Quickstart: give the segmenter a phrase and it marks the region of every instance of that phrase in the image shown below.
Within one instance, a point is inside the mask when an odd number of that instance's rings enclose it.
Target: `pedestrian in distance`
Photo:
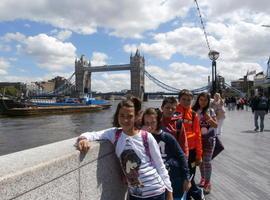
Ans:
[[[249,99],[250,98],[246,97],[242,99],[244,99],[244,106],[246,111],[248,111],[249,105]]]
[[[158,144],[160,148],[162,158],[169,173],[170,179],[172,184],[174,200],[180,200],[184,193],[187,192],[190,187],[189,175],[189,171],[188,167],[187,160],[181,148],[175,138],[170,134],[161,129],[162,128],[161,124],[162,112],[157,108],[149,108],[144,111],[143,117],[143,122],[142,120],[143,129],[148,131],[148,132],[152,133]]]
[[[158,145],[151,133],[137,128],[135,126],[136,116],[141,109],[141,103],[138,99],[133,97],[133,98],[121,101],[118,105],[113,120],[113,127],[102,131],[87,132],[78,137],[77,142],[78,149],[82,152],[87,152],[90,146],[89,141],[100,140],[108,140],[115,145],[115,152],[120,162],[122,170],[127,182],[128,188],[128,194],[129,200],[165,200],[165,193],[166,195],[166,200],[173,200],[171,182],[166,168],[163,162]]]
[[[268,99],[264,96],[262,92],[259,92],[257,97],[256,95],[251,101],[251,106],[252,112],[254,115],[254,121],[255,127],[254,131],[259,131],[259,127],[260,128],[260,132],[263,132],[264,130],[264,118],[267,113],[268,113],[269,109],[269,99]],[[258,118],[260,118],[260,127],[258,123],[258,122]]]
[[[213,108],[216,115],[216,119],[217,119],[218,126],[216,130],[217,135],[221,135],[222,129],[223,124],[225,119],[225,113],[224,100],[221,98],[220,93],[216,93],[214,94],[214,98],[210,103],[210,107]]]
[[[192,110],[191,106],[193,98],[193,94],[188,90],[184,89],[185,90],[181,90],[178,96],[178,102],[179,102],[177,106],[176,111],[182,115],[184,125],[187,137],[188,143],[189,152],[188,163],[191,177],[193,177],[191,180],[191,187],[187,195],[187,199],[191,199],[191,197],[196,200],[201,200],[205,199],[204,197],[203,190],[197,186],[194,179],[196,171],[196,166],[199,166],[202,162],[202,153],[201,134],[199,120],[197,113]]]
[[[212,168],[211,161],[215,146],[216,129],[218,125],[216,119],[216,115],[214,111],[210,106],[210,96],[207,92],[203,92],[201,93],[200,93],[193,107],[193,110],[198,114],[200,123],[200,127],[202,136],[202,148],[203,146],[202,164],[200,165],[201,179],[199,185],[201,187],[204,189],[205,194],[209,194],[211,190],[211,185],[210,181],[212,172]]]

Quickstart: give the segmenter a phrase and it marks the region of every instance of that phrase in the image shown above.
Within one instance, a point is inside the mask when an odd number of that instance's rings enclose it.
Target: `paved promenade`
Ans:
[[[213,161],[212,192],[205,197],[208,200],[270,200],[270,114],[266,115],[265,122],[265,131],[262,133],[253,131],[254,127],[252,112],[242,111],[227,111],[227,117],[224,123],[223,131],[221,138],[226,149]]]

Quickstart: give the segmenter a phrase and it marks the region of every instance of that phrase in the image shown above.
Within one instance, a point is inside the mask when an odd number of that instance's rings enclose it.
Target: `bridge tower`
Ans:
[[[76,96],[81,97],[86,93],[90,92],[91,90],[91,72],[87,70],[86,71],[86,67],[91,67],[91,62],[86,60],[84,55],[83,54],[79,60],[76,59],[75,62],[75,72],[76,92]]]
[[[130,58],[130,67],[131,93],[142,100],[144,95],[145,87],[145,80],[144,76],[145,66],[145,60],[143,56],[141,56],[139,51],[138,48],[134,56],[131,55]]]

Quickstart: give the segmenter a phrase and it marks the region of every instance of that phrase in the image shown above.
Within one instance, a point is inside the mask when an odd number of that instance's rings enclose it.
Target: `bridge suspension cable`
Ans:
[[[33,91],[35,95],[42,96],[46,96],[55,95],[64,94],[68,91],[75,87],[75,80],[71,82],[71,81],[75,74],[75,72],[64,82],[66,83],[64,83],[56,89],[52,91],[48,92],[41,91],[41,92],[38,90]]]
[[[153,76],[148,72],[146,70],[144,71],[146,76],[157,85],[162,88],[168,91],[175,93],[179,93],[181,90],[182,89],[178,89],[162,82]],[[209,86],[208,85],[203,87],[202,87],[191,90],[192,93],[197,93],[205,91],[208,91],[209,90]]]
[[[64,93],[74,85],[75,81],[71,82],[71,79],[74,77],[75,73],[75,71],[65,82],[64,84],[63,84],[55,90],[47,93],[48,94],[59,94],[63,93],[62,94]]]
[[[242,97],[245,96],[245,95],[246,94],[241,91],[231,86],[227,83],[224,83],[224,86],[231,89],[232,90],[237,93],[241,95]]]
[[[176,93],[181,91],[180,90],[180,89],[175,88],[166,84],[162,82],[156,78],[154,77],[149,73],[145,70],[144,72],[147,77],[156,84],[160,87],[168,91]]]

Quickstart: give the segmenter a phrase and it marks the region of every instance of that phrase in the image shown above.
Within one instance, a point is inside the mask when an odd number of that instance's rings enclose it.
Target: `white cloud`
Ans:
[[[143,52],[157,57],[158,58],[166,59],[170,59],[172,55],[178,53],[183,55],[192,56],[197,56],[205,58],[208,52],[206,46],[204,46],[204,37],[200,28],[196,27],[181,27],[169,32],[156,34],[153,38],[156,41],[153,43],[140,43],[139,45],[133,44],[132,45],[128,44],[124,46],[124,50],[129,53],[132,49],[134,52],[135,47],[138,48]]]
[[[147,30],[156,29],[161,24],[173,19],[177,16],[184,16],[188,12],[188,8],[193,5],[192,1],[187,2],[186,0],[172,0],[168,1],[158,0],[139,0],[135,1],[131,0],[117,0],[113,1],[109,0],[98,1],[94,0],[68,1],[64,0],[60,1],[49,0],[43,1],[21,0],[22,1],[10,0],[2,0],[0,10],[0,21],[10,21],[18,19],[26,19],[32,21],[46,23],[50,24],[58,28],[71,30],[78,33],[87,34],[91,34],[97,31],[97,27],[101,27],[107,29],[111,34],[123,37],[140,37],[143,32]],[[16,12],[13,11],[16,6]]]
[[[21,33],[17,32],[15,33],[6,33],[3,37],[2,39],[6,42],[15,41],[20,42],[26,39],[26,36]]]
[[[55,37],[60,40],[63,41],[64,41],[70,38],[72,34],[72,32],[68,30],[63,30],[65,31],[59,31]]]
[[[75,51],[76,53],[76,47],[71,43],[67,42],[63,42],[53,37],[49,36],[45,34],[38,34],[40,35],[26,37],[26,36],[22,34],[17,32],[18,33],[7,33],[4,37],[5,40],[9,42],[13,40],[19,43],[16,46],[18,52],[25,55],[32,57],[36,62],[39,67],[44,68],[50,71],[66,70],[66,68],[74,67],[74,61],[76,56]]]
[[[7,75],[3,76],[0,76],[0,82],[21,82],[28,83],[41,80],[43,80],[38,77],[24,76],[22,76]]]
[[[270,13],[269,1],[267,0],[255,0],[257,1],[251,0],[240,0],[236,1],[232,0],[221,0],[217,1],[213,0],[203,0],[201,4],[203,6],[208,8],[208,11],[209,17],[213,18],[218,17],[223,17],[224,15],[228,15],[233,13],[236,12],[248,11],[252,11],[258,13]]]
[[[4,58],[2,57],[0,57],[0,75],[6,75],[7,74],[7,70],[10,66],[10,62]]]
[[[140,49],[141,51],[157,57],[158,58],[166,59],[166,60],[170,59],[173,54],[176,53],[176,47],[170,44],[166,43],[159,42],[161,43],[154,43],[150,44],[142,43],[138,45],[128,45],[130,44],[124,45],[124,48],[125,52],[129,53],[130,52],[136,52],[136,49]]]
[[[93,91],[109,92],[114,91],[120,91],[124,89],[130,89],[130,75],[128,72],[112,73],[114,72],[109,73],[105,72],[106,73],[96,73],[92,75],[92,84],[91,86]]]
[[[72,43],[64,43],[60,41],[53,37],[48,36],[45,34],[38,34],[40,35],[28,37],[24,42],[24,53],[34,58],[37,62],[39,66],[47,69],[53,71],[61,70],[65,70],[65,67],[73,67],[74,65],[74,60],[76,56],[75,52],[76,50]]]
[[[270,34],[270,30],[264,29],[255,24],[241,21],[234,24],[230,24],[226,25],[219,23],[208,23],[208,29],[209,33],[215,35],[217,39],[213,41],[212,46],[214,47],[222,53],[222,59],[230,61],[240,61],[244,62],[249,61],[257,61],[269,56],[269,52]]]
[[[52,79],[56,77],[57,76],[61,76],[67,79],[71,76],[73,72],[64,72],[60,71],[58,72],[50,72],[46,74],[43,76],[19,75],[10,75],[0,76],[0,82],[11,82],[9,81],[16,82],[20,82],[29,83],[39,81],[47,81]],[[21,71],[24,74],[30,74],[21,67],[17,69],[17,70]]]
[[[1,69],[0,70],[0,75],[4,75],[8,73],[4,70],[2,69]]]
[[[227,25],[220,23],[208,23],[207,29],[209,34],[208,38],[212,49],[218,50],[221,54],[222,59],[230,61],[255,61],[268,56],[269,52],[270,35],[268,30],[258,30],[255,24],[240,22],[237,24],[231,24]],[[134,51],[137,47],[143,52],[154,56],[158,58],[169,60],[173,54],[180,54],[186,56],[195,56],[207,59],[208,51],[204,37],[201,29],[197,27],[183,27],[164,33],[160,33],[153,36],[154,43],[127,44],[123,47],[126,52]]]
[[[263,71],[263,69],[258,63],[246,62],[228,62],[219,61],[217,64],[217,71],[218,73],[226,78],[226,82],[228,83],[233,80],[236,80],[240,78],[243,78],[244,75],[246,75],[247,71],[257,70],[255,71],[258,72]]]
[[[107,64],[107,61],[108,57],[105,53],[97,52],[93,52],[91,60],[91,66],[102,66]]]

